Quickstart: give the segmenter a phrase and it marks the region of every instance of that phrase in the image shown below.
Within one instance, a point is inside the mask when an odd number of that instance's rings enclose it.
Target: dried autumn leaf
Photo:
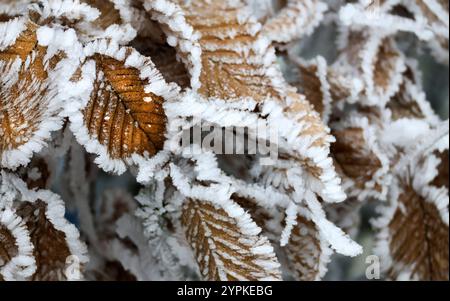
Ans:
[[[81,109],[70,116],[71,128],[80,144],[84,145],[88,152],[98,154],[96,161],[104,170],[121,173],[125,171],[125,163],[130,164],[141,162],[143,158],[149,158],[158,154],[164,147],[167,120],[163,107],[164,101],[172,98],[176,92],[176,87],[167,85],[162,76],[157,70],[151,60],[141,55],[131,48],[119,46],[106,40],[99,40],[88,44],[85,48],[86,61],[82,71],[82,79],[75,83],[82,86],[78,98],[81,104]],[[82,85],[86,79],[91,85]]]
[[[389,194],[389,205],[381,208],[382,216],[373,223],[380,231],[377,237],[377,242],[375,250],[381,257],[385,271],[390,279],[443,280],[449,280],[449,228],[448,207],[449,201],[448,190],[446,186],[437,187],[433,186],[435,178],[446,178],[448,184],[448,174],[438,166],[442,162],[432,152],[424,152],[417,161],[412,161],[404,170],[400,170],[395,178]],[[448,134],[444,139],[448,140]],[[448,142],[446,150],[448,152]],[[441,148],[437,145],[437,149]]]
[[[293,227],[288,243],[284,246],[280,248],[276,248],[277,258],[283,258],[283,262],[286,266],[290,274],[298,281],[309,281],[320,280],[325,274],[327,270],[327,265],[330,260],[329,258],[333,252],[329,247],[329,245],[320,235],[319,231],[316,226],[307,216],[307,214],[299,214]],[[234,196],[233,198],[237,203],[248,211],[258,226],[262,228],[264,235],[268,237],[274,246],[278,246],[279,242],[281,227],[279,226],[284,226],[281,220],[282,215],[276,216],[269,211],[259,207],[255,201],[250,199]],[[303,213],[308,212],[303,210]]]
[[[439,122],[439,118],[433,110],[429,102],[427,101],[426,96],[415,74],[414,67],[409,65],[403,76],[404,77],[402,85],[400,86],[400,90],[392,97],[386,105],[386,108],[390,110],[392,122],[403,118],[423,120],[431,124],[435,124]]]
[[[293,228],[289,242],[283,249],[286,255],[288,267],[296,280],[303,281],[309,281],[320,280],[325,274],[327,270],[327,265],[333,252],[329,247],[327,242],[322,238],[314,223],[305,216],[299,215],[297,218],[297,223]]]
[[[20,179],[13,175],[2,172],[2,184],[7,186],[10,194],[9,199],[5,201],[12,205],[17,214],[23,222],[24,227],[29,234],[29,239],[31,243],[33,256],[36,263],[35,269],[29,278],[33,280],[61,280],[66,279],[70,280],[81,279],[81,270],[87,261],[85,245],[79,241],[79,233],[75,226],[69,223],[64,217],[65,211],[63,202],[58,196],[47,190],[28,190],[25,183]],[[77,264],[80,270],[73,273],[67,269],[70,262]]]
[[[30,280],[53,281],[65,279],[63,275],[66,265],[66,260],[71,254],[66,242],[65,234],[55,229],[51,222],[46,217],[47,206],[43,201],[38,201],[34,204],[26,204],[20,205],[17,209],[18,215],[23,218],[31,234],[31,241],[34,247],[34,257],[36,258],[37,266],[36,272]]]
[[[308,61],[302,60],[290,54],[288,64],[295,64],[294,75],[288,79],[290,84],[296,87],[300,93],[304,94],[309,102],[313,105],[315,110],[320,113],[325,124],[328,124],[333,109],[341,102],[355,103],[359,98],[362,91],[363,85],[361,81],[351,75],[340,72],[338,65],[334,66],[328,66],[324,58],[319,56]]]
[[[120,11],[116,9],[113,1],[107,0],[82,0],[82,2],[86,3],[100,11],[100,15],[98,19],[94,21],[94,24],[98,26],[103,29],[105,29],[114,24],[122,24],[122,19],[120,13]]]
[[[329,247],[328,243],[321,237],[319,231],[316,226],[307,216],[307,214],[299,214],[297,218],[288,242],[285,246],[276,250],[278,258],[283,258],[289,271],[296,280],[303,281],[309,281],[320,280],[325,274],[327,270],[327,265],[330,260],[329,258],[333,252]],[[274,246],[279,244],[280,231],[280,227],[276,225],[278,218],[269,211],[259,207],[255,201],[247,198],[233,196],[232,199],[249,213],[258,226],[262,228],[263,234],[269,238]],[[281,220],[278,221],[281,225]]]
[[[182,223],[186,231],[186,236],[192,247],[199,265],[202,276],[206,279],[213,280],[258,280],[281,279],[281,275],[278,269],[279,265],[268,240],[260,235],[253,229],[242,229],[243,225],[239,225],[236,219],[228,215],[223,209],[217,208],[209,203],[195,200],[187,200],[183,206]]]
[[[162,39],[171,47],[174,47],[177,52],[177,56],[189,72],[190,76],[190,83],[191,87],[195,92],[200,86],[200,82],[199,78],[201,73],[202,65],[201,55],[202,50],[199,44],[199,37],[187,20],[183,11],[177,4],[180,0],[160,0],[158,1],[144,1],[143,6],[151,20],[154,20],[154,26],[147,26],[147,28],[157,28],[156,35],[161,31],[166,36]],[[143,37],[149,37],[155,41],[155,34],[147,31]],[[156,37],[158,41],[162,37]]]
[[[8,32],[8,36],[0,38],[0,99],[0,146],[1,166],[13,169],[28,162],[34,152],[38,151],[46,144],[51,132],[60,128],[61,124],[60,112],[62,107],[57,90],[57,83],[50,74],[61,59],[59,55],[47,57],[47,47],[39,45],[37,35],[38,26],[25,18],[21,17],[16,17],[0,23],[0,32]]]
[[[433,33],[429,25],[423,17],[417,18],[413,15],[419,11],[414,1],[405,1],[401,0],[389,1],[375,1],[357,0],[342,6],[339,12],[340,21],[346,26],[356,29],[371,29],[377,31],[392,33],[402,32],[411,32],[417,35],[421,40],[428,41],[433,38]],[[408,10],[412,7],[413,14]]]
[[[110,38],[121,44],[127,44],[135,37],[137,32],[141,32],[144,28],[151,28],[151,21],[146,18],[145,14],[139,2],[135,0],[82,0],[82,3],[75,2],[73,8],[68,8],[68,12],[75,11],[85,6],[85,17],[77,20],[71,26],[76,29],[80,39],[84,42],[88,42],[96,39],[105,38]]]
[[[430,49],[437,60],[448,65],[449,58],[448,53],[449,30],[448,32],[449,23],[448,1],[421,0],[409,1],[384,1],[376,5],[367,6],[367,1],[360,0],[355,3],[348,4],[342,7],[340,13],[340,19],[346,25],[355,28],[365,27],[392,33],[402,32],[412,32]]]
[[[202,0],[196,0],[189,5],[185,5],[179,1],[185,15],[186,21],[202,35],[199,41],[201,48],[202,71],[200,77],[201,87],[198,91],[206,97],[213,97],[228,100],[239,99],[245,97],[250,97],[256,100],[260,100],[277,95],[277,88],[274,80],[266,75],[272,69],[272,75],[282,78],[280,72],[273,67],[276,63],[274,53],[271,60],[265,60],[269,63],[264,64],[263,56],[270,57],[272,49],[267,47],[258,36],[260,25],[257,21],[248,16],[240,15],[240,10],[245,8],[245,2],[236,0],[233,4],[225,2],[216,1],[212,3]]]
[[[395,279],[445,280],[448,280],[449,262],[448,264],[449,233],[448,224],[443,223],[438,209],[435,204],[419,195],[410,187],[404,187],[400,193],[398,199],[398,206],[391,218],[388,227],[387,233],[389,241],[389,253],[392,258],[393,263],[387,273],[388,277]]]
[[[326,4],[319,0],[287,0],[285,5],[275,16],[271,18],[263,25],[262,34],[266,36],[271,40],[278,43],[287,43],[311,34],[313,30],[317,27],[322,20],[324,13],[328,8]]]
[[[355,116],[347,121],[343,121],[333,126],[332,134],[336,137],[336,142],[332,145],[331,150],[337,167],[338,173],[347,181],[351,182],[345,185],[350,195],[362,200],[369,196],[384,197],[389,183],[387,175],[390,162],[388,158],[380,148],[378,138],[377,126],[372,125],[367,117]]]
[[[390,98],[398,92],[403,79],[402,75],[406,68],[406,63],[403,54],[399,51],[393,38],[386,33],[372,33],[365,31],[351,31],[347,29],[342,35],[341,53],[338,59],[333,65],[333,70],[342,76],[353,78],[358,77],[361,79],[363,87],[362,94],[359,100],[362,104],[384,106]]]
[[[298,75],[295,80],[296,81],[290,83],[297,88],[299,92],[305,95],[307,100],[312,104],[314,108],[320,115],[325,124],[327,124],[331,113],[332,108],[331,105],[334,100],[332,97],[331,87],[327,77],[328,73],[326,61],[322,57],[318,57],[309,62],[297,61],[295,62],[298,67]]]

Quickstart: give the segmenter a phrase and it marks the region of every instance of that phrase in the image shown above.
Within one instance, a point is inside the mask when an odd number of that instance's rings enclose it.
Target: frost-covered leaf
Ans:
[[[405,159],[414,160],[397,174],[391,187],[388,197],[389,204],[380,209],[382,216],[373,223],[380,231],[377,237],[377,243],[375,251],[383,259],[382,266],[389,278],[406,280],[410,279],[423,280],[449,280],[449,218],[448,207],[449,201],[448,190],[446,186],[433,186],[435,178],[444,178],[448,184],[448,173],[439,167],[442,161],[432,153],[445,153],[438,142],[431,151],[427,150],[418,158],[409,156]],[[445,150],[448,151],[448,135],[442,139],[447,140]]]
[[[271,246],[267,239],[259,234],[260,230],[251,222],[247,225],[240,225],[235,218],[228,215],[224,210],[206,202],[194,200],[187,200],[183,206],[182,223],[186,230],[186,236],[193,249],[203,277],[210,280],[257,280],[280,279],[279,264]]]
[[[299,91],[301,93],[305,95],[307,100],[312,104],[314,108],[320,115],[325,124],[327,124],[332,110],[332,102],[334,101],[328,77],[328,67],[323,57],[318,57],[309,62],[297,61],[298,69],[298,73],[295,82],[291,82]]]
[[[30,241],[30,234],[24,223],[14,210],[8,206],[4,207],[5,205],[3,198],[0,201],[0,281],[22,280],[26,277],[28,277],[34,273],[36,269],[36,262],[34,257],[33,259],[33,247]],[[0,175],[0,181],[3,179]],[[1,193],[4,193],[3,188]]]
[[[201,50],[202,71],[200,77],[201,87],[199,91],[203,96],[229,100],[234,100],[247,97],[257,100],[262,100],[268,97],[273,97],[277,95],[277,89],[284,85],[276,80],[281,78],[281,73],[274,66],[276,62],[273,50],[264,39],[259,37],[261,26],[254,18],[250,17],[245,5],[244,1],[224,2],[218,1],[212,2],[201,0],[196,0],[187,5],[181,4],[188,23],[201,34],[200,42]],[[274,78],[268,77],[269,71]]]
[[[288,260],[287,265],[296,280],[307,281],[319,280],[324,276],[327,271],[327,265],[333,252],[329,247],[327,242],[323,238],[313,222],[304,215],[298,215],[296,222],[297,223],[293,228],[289,242],[284,248],[284,251]]]
[[[59,114],[62,108],[61,97],[58,84],[67,76],[58,76],[58,69],[66,69],[57,65],[67,53],[60,52],[57,45],[51,49],[45,46],[45,41],[39,41],[40,27],[23,17],[16,17],[0,23],[0,32],[5,32],[0,41],[0,99],[0,146],[1,166],[13,169],[28,162],[33,153],[41,150],[49,140],[51,132],[60,128],[62,124]]]
[[[404,79],[399,91],[392,97],[386,105],[386,107],[390,112],[392,121],[396,121],[403,118],[412,119],[423,120],[431,124],[435,124],[439,122],[439,118],[434,111],[427,99],[420,82],[420,75],[418,75],[414,64],[408,64],[408,67],[403,76]]]
[[[161,32],[165,34],[165,41],[169,46],[174,47],[177,51],[177,58],[184,64],[190,75],[190,83],[191,87],[195,92],[200,86],[200,78],[202,66],[202,60],[201,56],[202,50],[199,43],[199,36],[188,21],[182,9],[178,4],[184,1],[176,0],[161,0],[157,1],[144,1],[143,5],[149,16],[156,23],[154,27],[159,28]],[[153,33],[147,33],[146,36],[155,37]],[[191,7],[195,3],[186,3]]]
[[[120,15],[120,11],[115,8],[113,1],[109,0],[82,0],[82,1],[95,8],[99,10],[100,16],[93,22],[97,25],[103,29],[105,29],[114,24],[119,24],[123,22]]]
[[[21,179],[2,171],[2,187],[5,192],[2,196],[2,202],[14,209],[17,215],[23,222],[24,227],[29,234],[29,239],[33,248],[32,254],[35,261],[35,270],[28,279],[35,280],[78,280],[82,277],[81,270],[87,261],[86,251],[86,247],[79,239],[79,233],[75,226],[69,223],[64,216],[65,211],[63,201],[55,194],[46,190],[29,190]],[[79,270],[72,271],[68,265],[72,261],[72,257]]]
[[[401,32],[412,32],[430,48],[437,60],[448,65],[449,18],[448,7],[448,1],[426,0],[399,0],[379,2],[379,5],[367,5],[367,1],[361,0],[356,3],[348,4],[342,7],[339,14],[342,22],[347,26],[359,29],[366,27],[375,30],[387,31],[393,34]]]
[[[363,87],[361,95],[358,100],[361,104],[384,106],[389,99],[399,91],[403,78],[402,74],[406,69],[406,63],[403,55],[398,48],[394,39],[385,32],[359,31],[351,31],[344,28],[340,40],[341,54],[332,67],[334,71],[342,76],[349,77],[360,81],[359,86]]]
[[[90,8],[89,17],[85,20],[81,20],[72,25],[72,26],[76,28],[81,40],[86,41],[86,42],[100,38],[110,38],[121,44],[125,44],[131,41],[136,35],[141,26],[145,26],[149,23],[143,19],[143,13],[133,7],[131,1],[115,0],[82,0],[82,4],[75,2],[74,5],[80,7],[85,6]],[[73,8],[68,10],[69,12],[74,10]]]
[[[149,58],[144,57],[131,48],[127,47],[121,47],[114,43],[106,40],[98,40],[87,45],[84,49],[86,60],[82,69],[82,78],[74,83],[78,91],[76,97],[80,101],[81,108],[70,114],[71,128],[79,143],[85,146],[88,152],[99,155],[95,162],[99,164],[104,170],[122,173],[126,170],[125,163],[130,164],[142,162],[144,158],[155,157],[164,147],[166,128],[166,118],[163,106],[164,101],[176,95],[176,87],[168,85]]]
[[[261,208],[254,200],[237,196],[233,196],[233,200],[249,212],[252,218],[258,226],[262,228],[262,233],[270,239],[275,249],[277,256],[294,278],[300,281],[307,281],[320,280],[325,274],[327,270],[327,265],[333,252],[329,247],[329,244],[322,238],[318,229],[308,216],[308,211],[303,209],[296,219],[296,223],[293,227],[288,243],[284,247],[279,247],[281,233],[283,229],[283,213]]]
[[[296,89],[286,83],[277,62],[274,49],[269,41],[260,33],[261,25],[252,15],[245,1],[221,2],[213,2],[198,0],[187,3],[179,1],[186,20],[201,36],[199,42],[201,47],[202,69],[199,92],[203,98],[188,93],[183,101],[167,105],[172,120],[178,117],[189,118],[193,116],[223,127],[238,126],[256,128],[258,122],[267,123],[268,127],[278,131],[280,145],[274,146],[287,151],[286,156],[298,159],[297,164],[301,165],[314,177],[323,182],[319,193],[326,200],[343,200],[343,195],[338,184],[339,180],[334,172],[331,160],[328,160],[329,144],[333,139],[315,111],[304,96],[296,93]]]
[[[352,116],[347,120],[333,125],[332,133],[336,137],[336,141],[331,148],[332,152],[338,172],[347,182],[345,185],[349,194],[362,200],[369,196],[385,197],[386,192],[389,181],[388,173],[390,165],[389,159],[380,147],[378,137],[379,134],[377,126],[372,124],[367,117],[359,116]]]
[[[318,0],[287,0],[286,5],[263,25],[262,34],[266,36],[271,40],[278,43],[286,43],[310,34],[319,24],[322,21],[324,13],[328,8],[325,2]]]
[[[255,200],[241,197],[233,196],[233,199],[249,213],[258,226],[262,228],[262,233],[269,238],[275,249],[277,256],[282,263],[282,266],[289,275],[300,281],[310,281],[322,279],[327,271],[327,267],[333,252],[328,241],[322,234],[316,223],[311,220],[311,214],[309,210],[302,205],[298,211],[298,215],[294,216],[294,220],[288,240],[284,245],[280,246],[280,238],[282,241],[286,227],[286,214],[277,210],[270,210],[266,208],[261,208]],[[336,208],[345,206],[345,203],[327,204],[325,208]],[[343,222],[342,225],[349,226]],[[351,227],[346,227],[346,231]],[[332,220],[337,222],[337,219]]]
[[[448,273],[449,269],[448,258],[448,235],[449,237],[448,225],[442,221],[439,210],[434,203],[430,199],[426,199],[419,195],[410,187],[403,187],[398,196],[398,205],[394,210],[386,230],[380,236],[384,239],[388,239],[387,252],[391,256],[392,264],[390,268],[387,272],[388,277],[395,279],[445,280],[448,280]],[[389,236],[385,238],[383,234]]]
[[[340,20],[345,26],[349,26],[353,29],[368,29],[368,28],[395,34],[402,31],[415,33],[421,40],[429,41],[433,36],[433,33],[426,21],[420,17],[415,19],[407,9],[416,6],[415,1],[404,0],[382,1],[373,1],[359,0],[341,7],[339,13]],[[422,0],[418,0],[417,2],[422,2]]]

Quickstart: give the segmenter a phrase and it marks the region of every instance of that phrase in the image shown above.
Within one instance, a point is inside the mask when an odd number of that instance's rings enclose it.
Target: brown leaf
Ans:
[[[449,280],[449,227],[442,220],[439,212],[435,205],[422,197],[418,194],[410,187],[406,186],[399,196],[399,205],[389,225],[389,232],[391,236],[389,247],[392,258],[395,263],[388,272],[388,277],[396,279],[404,271],[408,271],[411,278],[417,278],[421,280]]]
[[[446,150],[445,151],[441,153],[437,152],[433,153],[440,159],[440,163],[438,166],[438,174],[435,179],[431,182],[431,185],[438,187],[438,188],[443,187],[449,188],[449,152],[450,151]]]
[[[6,265],[11,259],[17,255],[18,251],[18,249],[16,245],[16,240],[13,236],[11,232],[4,226],[0,224],[0,269]],[[0,273],[0,281],[4,280],[2,275]]]
[[[56,195],[46,190],[30,190],[26,187],[26,183],[14,175],[2,172],[2,186],[8,189],[9,197],[5,200],[7,205],[9,202],[23,227],[18,234],[21,241],[17,244],[19,247],[25,245],[26,249],[30,251],[35,263],[32,273],[28,274],[26,279],[51,281],[62,280],[76,280],[77,275],[65,274],[67,265],[73,254],[73,262],[77,262],[81,273],[84,265],[87,261],[85,245],[79,239],[79,233],[75,226],[69,223],[64,216],[65,213],[63,201]]]
[[[288,269],[291,274],[296,280],[303,281],[311,281],[321,279],[324,275],[330,256],[332,252],[326,243],[322,243],[319,233],[314,223],[301,214],[297,218],[297,223],[293,228],[288,244],[282,248],[276,250],[279,258],[285,258],[285,262]],[[263,232],[271,241],[274,246],[279,244],[279,238],[281,234],[279,230],[285,226],[272,228],[277,223],[275,217],[268,211],[258,206],[256,202],[250,199],[234,196],[231,198],[248,212],[258,226],[262,228]]]
[[[66,265],[66,259],[71,253],[67,245],[65,233],[55,229],[53,225],[46,216],[47,205],[43,201],[38,201],[33,204],[27,203],[22,204],[17,210],[18,215],[22,217],[26,223],[26,225],[30,232],[31,237],[31,241],[34,247],[34,256],[36,260],[37,270],[30,280],[49,281],[65,280],[64,272]]]
[[[389,36],[377,35],[362,31],[352,31],[346,32],[345,39],[345,45],[341,50],[341,55],[337,61],[333,66],[334,71],[342,76],[362,81],[363,87],[363,97],[359,97],[359,101],[369,105],[379,105],[383,106],[399,89],[402,82],[402,74],[406,68],[405,60],[403,55],[399,50],[394,39]]]
[[[89,131],[90,135],[98,137],[100,143],[107,146],[112,158],[126,158],[135,153],[142,154],[147,151],[151,156],[163,148],[166,118],[162,107],[163,99],[153,94],[144,92],[144,84],[139,77],[139,73],[137,69],[125,67],[122,62],[103,55],[94,55],[97,68],[97,77],[91,98],[84,112],[85,124]]]
[[[388,107],[392,113],[392,118],[394,121],[403,118],[420,119],[425,118],[418,104],[412,99],[410,94],[406,91],[406,87],[403,84],[400,90],[387,105],[387,109]]]
[[[94,21],[95,25],[101,27],[99,28],[105,29],[111,25],[116,24],[121,24],[122,21],[119,10],[116,9],[113,2],[109,0],[84,0],[81,2],[84,2],[95,8],[97,8],[100,12],[100,17]]]
[[[448,166],[442,167],[444,160],[439,161],[438,156],[448,156],[448,147],[443,153],[437,142],[433,147],[435,151],[427,149],[418,156],[406,155],[405,159],[409,163],[404,167],[398,169],[388,195],[389,205],[379,208],[382,217],[374,221],[375,227],[380,231],[377,236],[375,251],[384,262],[382,266],[389,277],[393,279],[438,280],[449,280],[449,247],[448,188],[440,183],[441,179],[448,183]],[[428,137],[434,137],[432,131]],[[439,137],[438,141],[443,137]]]
[[[190,81],[190,87],[196,92],[200,86],[200,81],[199,79],[202,67],[201,54],[202,51],[198,41],[199,37],[187,20],[182,6],[188,4],[183,1],[177,0],[162,0],[158,1],[147,1],[143,3],[143,7],[147,13],[144,19],[148,24],[139,31],[139,37],[145,38],[148,45],[156,44],[159,46],[169,46],[176,50],[178,60],[183,63],[186,69],[189,73]],[[175,62],[172,56],[169,61],[170,65]],[[189,2],[188,6],[192,5]]]
[[[319,232],[314,223],[303,216],[299,215],[297,219],[297,225],[293,228],[289,242],[284,248],[285,253],[288,260],[288,266],[296,280],[303,281],[312,281],[321,279],[324,275],[327,269],[325,269],[332,251],[328,247],[326,243],[322,243]]]
[[[419,76],[415,66],[409,64],[406,70],[403,74],[403,82],[400,87],[400,89],[389,101],[386,106],[390,111],[392,120],[395,121],[402,118],[417,119],[421,119],[433,123],[439,122],[439,118],[435,113],[427,99],[420,82],[420,76]]]
[[[71,128],[80,144],[86,147],[88,152],[100,155],[95,162],[107,171],[122,173],[126,170],[126,165],[138,164],[139,158],[146,158],[154,156],[164,147],[167,121],[163,107],[163,103],[166,99],[174,97],[177,92],[176,87],[167,84],[150,59],[142,56],[133,49],[128,47],[121,47],[111,41],[99,40],[86,46],[88,54],[84,65],[81,79],[75,85],[87,78],[93,81],[93,85],[87,88],[80,88],[78,98],[81,104],[81,109],[70,116]],[[95,63],[95,71],[91,66]]]
[[[299,126],[298,145],[294,147],[296,151],[316,146],[319,152],[328,153],[330,137],[328,130],[305,97],[297,93],[295,88],[289,85],[284,79],[276,59],[274,48],[267,43],[267,39],[260,33],[260,25],[254,18],[245,16],[242,11],[246,9],[246,2],[241,0],[231,2],[196,0],[187,5],[181,1],[176,1],[181,5],[187,22],[202,35],[199,41],[202,51],[202,72],[200,78],[201,87],[198,92],[207,98],[217,98],[231,102],[250,98],[260,104],[255,113],[259,114],[263,106],[270,100],[282,108],[281,117],[291,119],[293,125]],[[323,168],[317,166],[316,162],[303,152],[293,155],[308,172],[318,178],[329,171],[334,172],[330,166]],[[268,109],[267,115],[271,115],[277,108]],[[343,194],[335,194],[337,199]],[[262,116],[267,119],[271,117]]]
[[[202,49],[202,72],[200,77],[201,87],[199,92],[205,96],[229,100],[238,99],[244,97],[250,97],[256,100],[262,100],[269,96],[273,97],[278,95],[270,77],[265,75],[270,65],[264,65],[262,59],[265,53],[258,53],[257,47],[258,33],[255,29],[258,24],[253,20],[238,20],[239,12],[246,4],[242,1],[236,1],[233,5],[220,1],[211,2],[203,0],[193,1],[189,6],[182,6],[189,24],[201,34],[200,45]]]
[[[327,65],[324,59],[319,57],[309,62],[305,62],[299,61],[293,62],[298,69],[298,75],[295,81],[290,83],[297,88],[299,92],[305,95],[307,100],[311,103],[314,108],[321,116],[322,120],[327,124],[331,110],[332,94],[330,90],[330,84],[328,81],[328,70]]]
[[[315,27],[318,26],[323,17],[324,12],[328,9],[325,3],[319,0],[308,1],[300,0],[287,0],[284,7],[272,18],[265,23],[261,33],[273,41],[279,43],[287,43],[311,34]]]
[[[201,273],[204,278],[210,280],[251,280],[274,279],[281,279],[277,261],[274,253],[268,250],[272,249],[267,239],[259,235],[252,235],[242,232],[236,220],[228,215],[223,209],[217,208],[206,202],[194,200],[187,200],[183,207],[182,224],[185,228],[187,238],[193,249],[200,268]],[[257,252],[258,248],[266,250],[263,252]]]
[[[46,54],[46,48],[38,45],[36,35],[37,25],[31,22],[27,22],[25,30],[17,37],[14,44],[0,51],[0,102],[0,149],[1,163],[2,167],[14,168],[27,163],[33,152],[40,149],[47,139],[43,139],[53,126],[60,121],[58,114],[60,110],[54,103],[56,92],[48,76],[49,72],[61,58],[57,55],[50,59],[48,63],[43,61]]]
[[[350,178],[355,181],[355,186],[360,189],[365,189],[365,184],[373,179],[376,172],[383,167],[382,163],[375,153],[373,153],[370,149],[362,128],[356,127],[349,127],[338,130],[333,130],[332,133],[336,138],[336,142],[332,145],[331,149],[337,165],[339,166],[339,170],[343,173],[343,176]]]

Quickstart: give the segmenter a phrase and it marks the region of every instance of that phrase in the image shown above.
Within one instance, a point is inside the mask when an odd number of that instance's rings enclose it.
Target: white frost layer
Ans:
[[[23,89],[37,89],[38,93],[32,94],[30,99],[23,99],[27,94],[20,94],[17,99],[11,100],[11,103],[32,103],[33,101],[41,105],[36,108],[42,111],[40,119],[31,121],[39,124],[35,125],[37,129],[29,138],[27,142],[20,145],[15,149],[6,149],[2,154],[1,161],[1,165],[13,169],[28,163],[33,153],[38,152],[45,146],[50,138],[52,132],[60,129],[62,125],[62,117],[60,114],[64,105],[67,101],[65,88],[71,76],[75,71],[78,65],[81,48],[73,29],[64,30],[59,28],[52,28],[44,26],[38,28],[36,33],[39,45],[46,47],[46,51],[44,55],[43,62],[44,68],[47,73],[47,77],[43,80],[37,80],[33,74],[34,84],[30,87],[23,87]],[[5,65],[5,62],[0,62],[0,69],[7,70],[1,80],[6,92],[6,99],[9,95],[7,89],[15,85],[22,89],[23,82],[18,81],[18,75],[22,67],[26,69],[30,67],[30,63],[36,59],[36,51],[32,51],[28,57],[23,61],[19,58],[9,65]],[[50,60],[60,52],[64,52],[65,57],[59,60],[55,67],[50,70]],[[34,107],[23,107],[22,112],[25,114]],[[46,92],[41,94],[41,90]]]
[[[80,2],[80,0],[40,0],[39,3],[34,3],[30,5],[29,10],[37,12],[40,16],[41,20],[47,19],[51,17],[56,18],[66,18],[71,21],[82,20],[88,21],[93,21],[100,16],[100,11],[92,7],[85,3]]]
[[[8,47],[14,44],[16,40],[19,36],[26,28],[26,17],[17,17],[5,22],[0,22],[0,51],[4,50]]]
[[[176,48],[181,59],[188,69],[191,76],[191,88],[195,91],[200,88],[200,76],[202,65],[201,57],[202,53],[202,50],[199,43],[200,36],[186,20],[184,13],[180,6],[173,1],[169,0],[157,0],[153,1],[144,1],[144,7],[148,12],[153,20],[157,21],[161,25],[162,29],[167,37],[167,41],[169,45]]]
[[[413,32],[421,39],[427,41],[433,38],[434,36],[425,19],[412,20],[387,13],[385,10],[375,8],[372,12],[361,5],[355,4],[348,4],[340,9],[339,16],[341,21],[344,25],[358,28],[365,27],[376,28],[393,33],[400,31]]]
[[[271,19],[269,19],[263,27],[262,34],[265,35],[274,42],[285,43],[289,42],[293,40],[299,39],[311,34],[324,18],[324,14],[328,9],[327,3],[317,0],[288,0],[286,6]]]
[[[19,178],[12,174],[1,171],[2,187],[4,183],[10,190],[14,197],[11,201],[10,205],[15,207],[19,203],[25,202],[34,203],[38,201],[42,201],[46,203],[46,208],[45,217],[51,222],[55,229],[64,233],[67,245],[71,254],[76,256],[79,260],[80,264],[84,264],[88,261],[86,245],[80,241],[80,233],[76,227],[65,219],[65,207],[64,203],[59,196],[47,190],[29,190],[24,182]]]
[[[26,227],[26,225],[13,209],[8,206],[2,207],[7,204],[0,203],[0,225],[5,227],[10,233],[15,240],[15,245],[17,248],[17,254],[13,257],[0,268],[0,273],[5,281],[23,280],[32,275],[36,270],[36,262],[33,256],[33,246],[30,240],[30,234]],[[0,176],[0,181],[4,181],[2,179],[3,175]]]

